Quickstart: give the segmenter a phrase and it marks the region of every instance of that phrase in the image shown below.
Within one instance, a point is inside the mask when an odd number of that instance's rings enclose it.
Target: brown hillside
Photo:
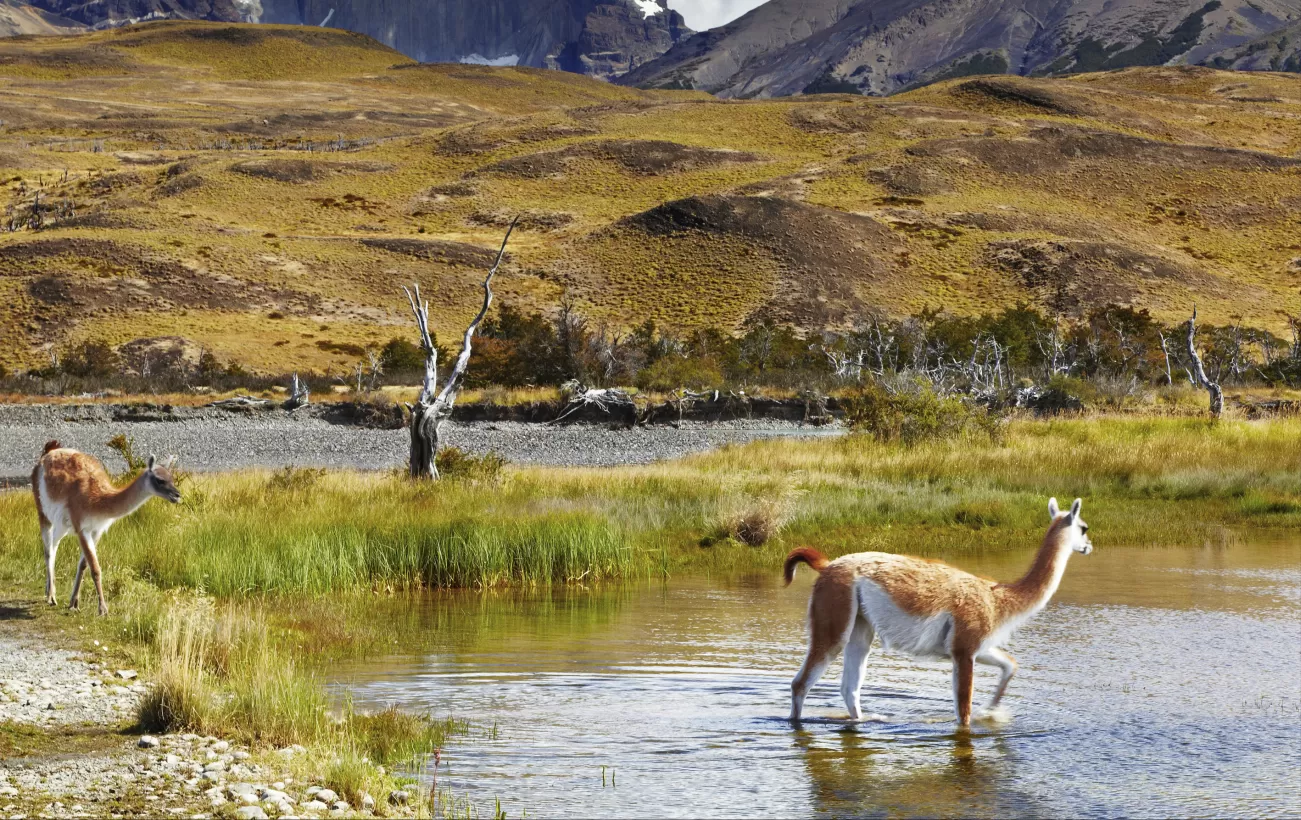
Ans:
[[[1062,79],[963,78],[887,99],[829,95],[737,103],[684,92],[645,92],[543,70],[417,64],[365,37],[332,30],[163,22],[86,35],[0,41],[0,168],[7,208],[0,233],[0,364],[31,366],[68,341],[174,336],[261,369],[348,367],[354,347],[410,332],[400,285],[418,280],[429,294],[441,338],[451,339],[475,306],[475,286],[512,216],[524,214],[499,286],[500,298],[522,308],[551,309],[566,290],[593,321],[620,327],[652,317],[664,327],[735,327],[751,317],[773,318],[806,328],[843,327],[869,312],[907,313],[932,305],[970,314],[1024,301],[1074,313],[1112,301],[1149,308],[1161,318],[1180,318],[1196,303],[1209,322],[1242,321],[1279,330],[1301,305],[1301,80],[1282,74],[1234,74],[1202,69],[1134,69]]]

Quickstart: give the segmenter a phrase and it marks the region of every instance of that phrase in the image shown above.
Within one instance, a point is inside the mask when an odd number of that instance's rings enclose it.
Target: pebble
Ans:
[[[234,815],[241,820],[267,820],[268,816],[260,806],[253,805],[251,806],[245,806],[235,810]]]
[[[338,794],[332,790],[325,788],[315,792],[315,798],[328,804],[334,803],[339,800]]]
[[[323,811],[328,809],[328,805],[325,803],[314,799],[303,803],[300,807],[305,811]]]
[[[135,670],[120,670],[116,673],[119,678],[126,680],[133,680],[137,678],[138,674]]]
[[[139,748],[146,749],[159,748],[160,742],[155,736],[145,735],[138,740],[137,745]]]
[[[190,471],[229,470],[257,466],[276,468],[290,465],[374,469],[405,464],[410,438],[406,430],[377,430],[335,424],[310,416],[253,418],[216,411],[210,416],[165,421],[125,423],[112,421],[112,408],[104,405],[71,409],[65,406],[11,405],[0,408],[0,478],[29,478],[32,458],[52,436],[104,460],[113,456],[102,444],[120,432],[133,437],[142,451],[176,453]],[[650,462],[755,439],[826,434],[827,428],[814,428],[787,421],[754,419],[714,422],[685,421],[679,429],[657,424],[625,430],[598,423],[554,426],[516,422],[462,423],[452,419],[442,428],[446,442],[474,454],[496,452],[514,463],[580,466],[604,466]],[[64,421],[73,412],[86,420]]]
[[[370,811],[375,808],[376,802],[374,798],[369,793],[363,793],[361,799],[361,805],[363,810]]]
[[[409,793],[403,790],[394,790],[389,795],[388,800],[390,804],[397,806],[406,805],[409,801],[410,797]]]

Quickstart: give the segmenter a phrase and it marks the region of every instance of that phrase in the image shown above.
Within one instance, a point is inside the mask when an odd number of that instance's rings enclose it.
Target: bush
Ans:
[[[272,473],[267,484],[267,489],[271,491],[294,493],[302,492],[311,489],[325,476],[326,472],[325,468],[299,468],[292,465],[288,465]]]
[[[406,340],[396,337],[389,340],[380,350],[380,359],[385,372],[391,373],[398,372],[423,372],[425,364],[425,354],[421,347]],[[439,349],[439,358],[440,364],[446,361],[443,350]],[[436,338],[435,340],[436,349],[438,349]]]
[[[744,544],[754,547],[763,546],[778,535],[783,525],[780,515],[770,506],[761,506],[736,515],[727,524],[727,532],[730,537]]]
[[[127,465],[127,471],[117,478],[131,478],[146,470],[146,461],[135,452],[135,441],[133,437],[129,437],[123,434],[118,434],[105,443],[107,447],[120,455]]]
[[[639,372],[636,381],[637,386],[644,390],[662,391],[666,392],[682,388],[701,390],[716,387],[725,383],[724,374],[713,359],[703,359],[679,356],[665,356]]]
[[[435,465],[441,478],[445,480],[495,484],[499,482],[506,463],[503,457],[495,453],[489,453],[482,456],[475,456],[455,447],[447,447],[439,451],[435,458]]]
[[[121,360],[117,352],[106,342],[97,340],[89,340],[80,343],[67,350],[62,357],[61,369],[68,375],[83,378],[102,378],[120,373],[122,366]]]
[[[927,440],[953,438],[976,434],[994,439],[999,437],[1003,419],[985,408],[956,397],[938,396],[929,384],[917,382],[906,392],[893,393],[878,381],[869,381],[845,400],[845,418],[852,432],[872,435],[882,442],[899,441],[909,444]]]

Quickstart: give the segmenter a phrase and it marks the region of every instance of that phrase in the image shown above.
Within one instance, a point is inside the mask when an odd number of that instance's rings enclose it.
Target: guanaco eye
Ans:
[[[1090,527],[1086,524],[1081,524],[1081,532],[1086,533],[1088,532],[1089,528]]]

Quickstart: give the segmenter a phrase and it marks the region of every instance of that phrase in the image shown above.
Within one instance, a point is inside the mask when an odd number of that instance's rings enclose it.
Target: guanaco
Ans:
[[[101,570],[96,551],[99,540],[114,522],[133,513],[155,495],[176,504],[181,498],[169,469],[156,463],[155,455],[148,456],[147,469],[125,487],[115,488],[102,463],[93,457],[69,448],[63,448],[58,441],[49,441],[32,474],[32,487],[39,519],[46,566],[46,597],[48,605],[56,605],[54,572],[58,546],[66,534],[75,533],[81,545],[81,553],[69,603],[70,608],[78,608],[79,591],[84,571],[89,566],[98,597],[100,616],[108,613],[102,584]]]
[[[951,659],[953,668],[953,693],[958,723],[969,727],[975,662],[997,667],[1002,674],[988,709],[998,706],[1018,666],[1014,658],[1000,647],[1013,632],[1041,610],[1056,591],[1072,551],[1087,555],[1093,550],[1086,524],[1080,516],[1082,501],[1077,498],[1068,512],[1060,512],[1056,498],[1049,500],[1050,527],[1026,575],[1009,585],[982,578],[938,561],[878,552],[851,554],[830,562],[816,550],[804,547],[790,552],[784,564],[785,583],[791,584],[798,564],[805,563],[819,573],[809,603],[810,641],[806,661],[792,682],[791,721],[799,721],[806,695],[843,648],[845,660],[840,690],[852,720],[861,719],[860,687],[874,637],[880,635],[884,647],[920,658]]]

